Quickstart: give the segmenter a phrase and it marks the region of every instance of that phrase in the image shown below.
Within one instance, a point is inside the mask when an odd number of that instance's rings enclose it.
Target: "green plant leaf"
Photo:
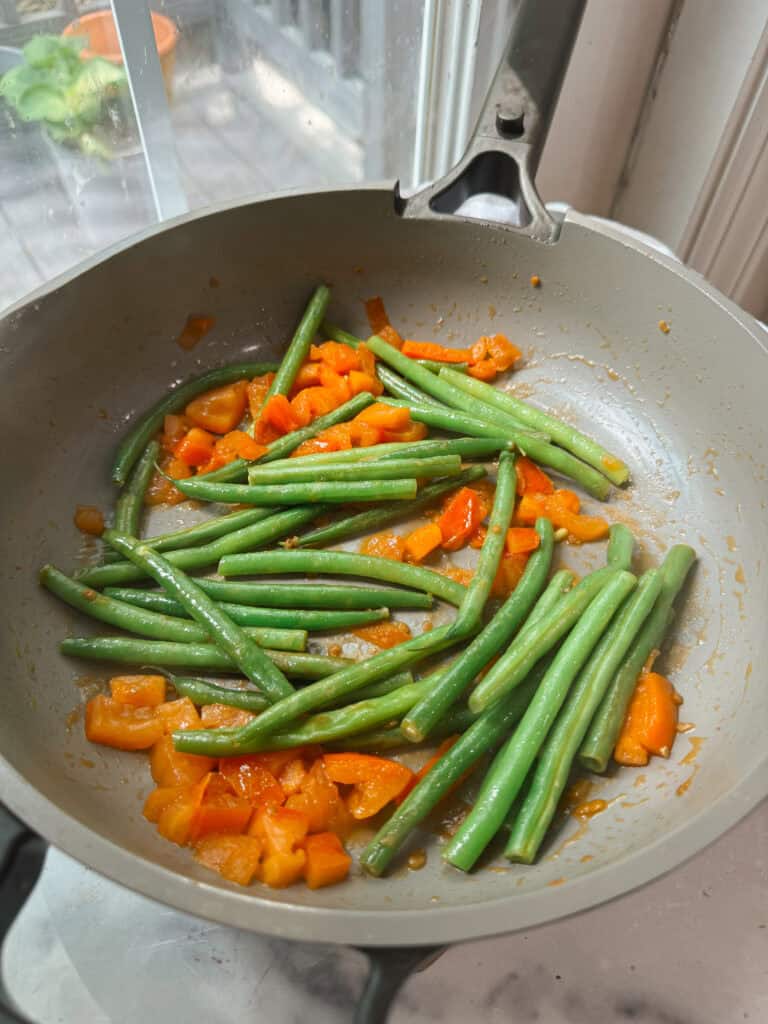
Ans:
[[[63,93],[51,86],[38,84],[25,89],[20,96],[16,105],[19,115],[23,120],[30,121],[46,120],[53,122],[64,122],[71,117],[73,112],[67,102]]]
[[[55,62],[67,57],[72,53],[71,48],[64,44],[59,36],[47,35],[40,35],[34,37],[27,42],[23,48],[23,52],[26,62],[33,67],[49,67]]]

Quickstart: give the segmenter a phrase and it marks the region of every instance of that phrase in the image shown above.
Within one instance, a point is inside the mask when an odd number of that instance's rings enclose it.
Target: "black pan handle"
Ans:
[[[451,171],[428,187],[407,198],[400,193],[399,182],[395,185],[395,209],[402,217],[443,219],[454,214],[465,201],[475,195],[489,192],[513,200],[515,211],[512,228],[542,242],[555,242],[560,226],[546,209],[534,185],[534,177],[587,0],[522,0],[515,19],[507,49],[495,76],[472,136],[463,157]]]
[[[354,1024],[386,1024],[391,1006],[400,988],[412,973],[426,969],[440,956],[446,947],[442,946],[425,947],[357,947],[359,952],[363,953],[369,961],[369,971],[362,994],[355,1011]]]
[[[0,949],[16,917],[34,888],[42,870],[47,847],[45,841],[33,832],[0,803]],[[0,972],[0,1024],[29,1024],[28,1020],[14,1008],[6,990]]]

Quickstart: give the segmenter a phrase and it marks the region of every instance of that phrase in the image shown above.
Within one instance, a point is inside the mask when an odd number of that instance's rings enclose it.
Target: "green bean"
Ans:
[[[165,415],[173,413],[185,407],[195,396],[212,388],[225,385],[244,378],[249,378],[276,370],[276,364],[247,362],[209,371],[180,385],[168,393],[147,412],[122,441],[118,448],[112,468],[112,480],[123,487],[133,466],[149,442],[162,426]]]
[[[174,531],[145,538],[145,541],[157,551],[175,550],[209,542],[274,515],[275,511],[273,507],[261,508],[252,507],[211,518],[197,524]]]
[[[180,602],[193,619],[205,627],[215,642],[235,663],[247,678],[260,688],[270,700],[278,700],[293,693],[293,689],[284,676],[249,636],[223,612],[217,604],[200,589],[192,579],[147,545],[113,530],[106,530],[103,535],[105,542],[128,557],[129,560],[141,568],[166,590],[168,594]]]
[[[319,285],[315,290],[307,305],[290,343],[287,348],[267,395],[267,400],[274,395],[288,395],[292,387],[299,369],[309,353],[310,347],[322,321],[330,299],[330,289],[324,285]]]
[[[504,854],[512,860],[530,864],[534,859],[557,809],[558,803],[567,784],[574,758],[597,707],[618,667],[650,612],[661,590],[663,576],[659,570],[651,570],[640,578],[636,591],[630,595],[601,638],[579,675],[541,749],[526,796],[516,816]]]
[[[457,408],[462,408],[475,415],[478,411],[476,402],[468,406],[463,392],[445,379],[443,371],[436,375],[422,367],[377,336],[372,336],[366,343],[379,359],[401,374],[410,383],[441,403]],[[524,422],[506,413],[498,411],[484,418],[498,424],[500,429],[515,431],[529,429]],[[455,375],[462,380],[474,380],[459,374]]]
[[[466,590],[463,585],[427,568],[397,562],[390,559],[347,552],[303,550],[290,550],[231,555],[221,559],[218,572],[224,576],[253,575],[273,575],[294,573],[348,575],[384,581],[422,590],[456,606],[460,604]]]
[[[463,461],[476,458],[489,459],[501,450],[514,450],[514,443],[498,438],[479,438],[465,435],[465,437],[429,439],[419,442],[408,442],[408,450],[396,450],[389,453],[383,453],[377,458],[377,462],[403,461],[409,457],[430,458],[437,456],[459,455]]]
[[[216,563],[225,555],[261,546],[292,532],[304,524],[310,522],[324,510],[321,505],[302,507],[274,512],[269,518],[234,531],[204,545],[169,551],[165,557],[170,564],[186,571],[205,568]],[[88,568],[74,574],[78,581],[92,587],[114,586],[146,578],[147,574],[137,566],[127,561]]]
[[[226,736],[217,735],[215,730],[199,730],[174,733],[174,744],[177,750],[189,753],[205,753],[214,756],[225,756],[247,752],[253,744],[293,723],[304,714],[320,709],[370,684],[411,666],[420,660],[444,648],[449,627],[445,626],[413,638],[390,649],[382,651],[365,661],[350,666],[297,692],[273,705],[252,722]]]
[[[39,582],[62,600],[90,617],[133,633],[151,638],[196,643],[203,643],[212,641],[211,631],[202,625],[156,611],[137,607],[97,592],[69,578],[49,564],[40,569]],[[261,646],[293,651],[303,651],[306,646],[307,635],[306,630],[294,628],[250,628],[247,634]]]
[[[253,712],[258,712],[270,705],[268,700],[260,691],[227,687],[197,678],[176,676],[169,673],[167,675],[178,695],[187,697],[197,706],[220,704]]]
[[[323,468],[322,481],[356,482],[363,476],[366,480],[387,480],[409,478],[427,479],[458,474],[461,469],[461,458],[458,454],[425,458],[406,458],[395,460],[379,460],[361,463],[353,461],[348,463],[332,464]],[[290,465],[274,463],[270,465],[252,467],[249,471],[249,485],[264,485],[310,483],[318,479],[317,467],[301,465],[301,459],[289,460]]]
[[[397,689],[415,682],[413,675],[410,671],[402,671],[366,686],[354,693],[355,702],[366,701],[384,696]],[[432,672],[430,678],[433,680],[441,674],[443,669]],[[346,699],[339,703],[334,701],[333,707],[346,705]]]
[[[541,465],[551,469],[575,481],[588,493],[603,502],[609,495],[611,488],[609,480],[595,469],[563,449],[535,437],[533,433],[520,431],[515,434],[516,446],[520,452]]]
[[[324,319],[321,325],[320,332],[327,338],[356,349],[359,344],[363,343],[363,339],[344,330],[325,319]]]
[[[154,472],[156,462],[160,447],[159,442],[154,440],[149,442],[132,471],[128,483],[117,499],[114,518],[114,528],[138,536],[145,493]]]
[[[594,598],[551,662],[515,732],[500,749],[487,774],[471,811],[444,850],[443,859],[464,871],[469,871],[503,822],[543,742],[567,695],[574,678],[586,661],[619,607],[637,583],[636,576],[619,569]]]
[[[427,359],[417,359],[418,364],[430,370],[431,372],[438,373],[446,364],[443,362]],[[465,362],[463,363],[451,363],[451,368],[457,372],[464,373],[468,372],[469,364]]]
[[[330,412],[312,421],[308,426],[297,429],[270,443],[267,447],[267,452],[255,461],[261,464],[285,458],[305,441],[309,440],[328,428],[351,419],[374,401],[373,396],[367,392],[362,392]],[[209,482],[227,482],[245,479],[249,468],[255,462],[239,458],[227,465],[202,475],[201,478]]]
[[[150,640],[127,637],[75,637],[62,640],[59,647],[62,654],[93,660],[114,662],[139,666],[154,665],[221,672],[240,672],[239,668],[227,654],[214,644],[197,644]],[[264,653],[278,670],[293,678],[302,679],[319,679],[333,674],[350,665],[349,660],[306,653],[285,652],[265,649]]]
[[[432,735],[451,705],[462,695],[476,676],[509,641],[515,631],[527,617],[534,603],[542,592],[551,563],[554,545],[552,525],[548,519],[538,518],[536,525],[541,544],[530,558],[520,582],[496,614],[465,650],[452,662],[442,677],[401,722],[401,732],[410,742],[420,742]]]
[[[329,745],[329,749],[336,749],[346,751],[382,751],[408,747],[413,750],[412,745],[405,742],[399,725],[384,729],[374,730],[353,736],[341,743]],[[479,717],[464,707],[449,710],[430,736],[432,741],[464,732]]]
[[[497,450],[495,446],[491,447],[486,440],[470,437],[429,439],[419,442],[389,442],[371,446],[338,451],[317,453],[285,460],[294,465],[299,462],[303,466],[327,466],[352,462],[366,465],[371,462],[388,461],[395,459],[426,458],[437,456],[458,455],[464,458],[483,457],[484,453],[492,454]],[[505,445],[511,449],[513,444],[505,440]]]
[[[397,373],[389,366],[379,363],[377,367],[377,373],[387,392],[396,398],[425,407],[442,408],[442,404],[425,392]]]
[[[412,831],[435,807],[457,781],[502,740],[523,714],[536,689],[538,678],[531,678],[490,712],[485,712],[469,725],[457,741],[416,785],[367,846],[360,857],[360,864],[367,873],[376,876],[382,875]]]
[[[516,485],[515,458],[510,452],[501,453],[498,466],[496,490],[486,533],[475,570],[451,628],[455,636],[478,628],[506,544],[506,537],[514,509]]]
[[[500,412],[516,419],[531,428],[543,430],[551,436],[552,440],[598,470],[618,487],[629,480],[629,470],[627,466],[598,443],[557,418],[482,381],[452,372],[448,367],[439,371],[441,379]]]
[[[525,621],[520,633],[527,630],[554,610],[573,586],[574,576],[569,570],[558,570],[551,578],[540,598],[539,598]]]
[[[607,563],[609,568],[631,570],[635,539],[628,527],[620,523],[615,523],[610,527],[607,554]]]
[[[616,575],[616,571],[606,567],[588,575],[555,607],[553,612],[524,628],[475,689],[469,699],[469,707],[480,712],[524,680],[538,660],[550,651],[575,625],[597,593]]]
[[[643,666],[653,651],[660,647],[674,613],[673,604],[696,558],[694,550],[686,545],[676,545],[670,549],[661,567],[662,577],[662,588],[657,602],[615,675],[595,714],[579,752],[578,759],[581,765],[591,771],[601,773],[605,771],[620,731],[630,699]]]
[[[251,485],[234,483],[209,482],[203,477],[174,481],[180,490],[188,497],[211,502],[227,502],[258,505],[293,506],[311,503],[344,503],[354,501],[376,501],[388,499],[408,500],[416,496],[418,487],[416,478],[404,479],[372,480],[364,477],[364,470],[359,469],[357,482],[326,482],[322,479],[313,483]]]
[[[352,537],[372,532],[392,523],[409,518],[430,505],[443,494],[467,484],[486,475],[485,469],[480,466],[473,466],[454,477],[436,482],[421,489],[416,498],[406,502],[394,502],[366,510],[323,527],[319,527],[298,538],[297,543],[298,548],[306,548],[312,546],[325,546]]]
[[[239,625],[253,627],[276,627],[294,630],[337,630],[362,626],[387,619],[390,613],[385,607],[362,610],[323,610],[259,607],[222,601],[218,602],[223,611]],[[186,617],[187,613],[181,604],[161,592],[124,588],[108,588],[104,589],[104,595],[126,603],[171,615]],[[264,646],[281,646],[277,644],[265,644]]]
[[[382,403],[395,407],[408,408],[413,420],[444,431],[480,438],[496,439],[502,448],[514,445],[514,441],[511,436],[517,437],[517,433],[503,437],[504,427],[457,409],[444,406],[416,404],[412,401],[388,398],[384,398]]]
[[[271,607],[292,609],[296,606],[319,609],[364,609],[379,607],[430,610],[434,603],[432,595],[419,591],[385,586],[348,584],[335,582],[321,581],[309,583],[298,583],[291,581],[272,581],[264,582],[250,581],[218,580],[197,577],[195,582],[210,596],[218,600],[248,605],[262,605]]]
[[[360,733],[395,719],[410,708],[431,685],[430,676],[426,678],[398,688],[385,695],[372,699],[360,700],[341,708],[314,714],[292,729],[270,735],[263,735],[244,748],[242,752],[252,753],[264,750],[278,750],[310,744],[324,743]]]

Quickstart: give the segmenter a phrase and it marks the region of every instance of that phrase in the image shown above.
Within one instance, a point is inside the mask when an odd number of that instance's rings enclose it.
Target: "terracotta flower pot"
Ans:
[[[123,64],[123,58],[112,13],[109,9],[85,14],[69,24],[64,28],[62,36],[84,36],[88,38],[88,46],[80,54],[85,57],[99,56],[116,64]],[[173,85],[172,85],[176,46],[178,38],[178,29],[168,17],[153,11],[151,15],[156,43],[166,90],[169,100],[172,98]]]

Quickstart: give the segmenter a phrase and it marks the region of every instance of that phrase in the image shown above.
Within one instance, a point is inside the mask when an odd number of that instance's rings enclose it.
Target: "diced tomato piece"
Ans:
[[[91,742],[127,751],[147,749],[153,746],[162,736],[162,723],[157,719],[154,709],[149,707],[135,707],[102,695],[97,695],[86,703],[85,716],[85,736]]]
[[[213,454],[215,437],[209,432],[198,427],[193,427],[177,445],[174,450],[175,457],[187,465],[192,467],[201,466],[209,462]]]
[[[418,422],[413,422],[404,429],[399,431],[382,430],[381,439],[384,442],[390,442],[409,443],[423,440],[427,435],[428,429],[425,424]]]
[[[169,735],[160,737],[152,747],[150,762],[152,777],[159,786],[189,786],[196,783],[214,768],[215,761],[208,757],[182,753],[175,750],[172,737]]]
[[[324,362],[339,374],[344,375],[351,371],[360,369],[360,359],[356,351],[350,346],[330,340],[325,342],[319,346],[311,346],[310,355],[310,360],[319,360]]]
[[[463,487],[450,498],[437,522],[443,536],[442,545],[445,550],[451,551],[460,549],[476,531],[485,515],[485,504],[481,495],[474,488]]]
[[[165,701],[166,681],[165,676],[155,675],[129,675],[113,677],[110,681],[110,691],[113,699],[123,704],[141,707],[155,707]]]
[[[555,489],[551,479],[528,457],[522,456],[517,459],[515,464],[517,488],[517,495],[533,492],[545,494],[552,494]],[[578,512],[578,506],[575,511]]]
[[[609,523],[602,518],[578,514],[578,497],[572,492],[565,490],[557,490],[552,494],[525,493],[520,500],[515,515],[515,521],[524,524],[533,524],[539,515],[550,519],[555,527],[568,529],[570,541],[579,543],[603,539],[609,532]]]
[[[371,817],[399,795],[409,783],[414,774],[410,769],[396,761],[371,755],[355,753],[340,753],[336,754],[325,754],[323,759],[328,776],[333,782],[354,786],[347,799],[347,806],[353,817],[359,820]]]
[[[274,382],[275,374],[270,372],[266,374],[255,377],[248,382],[246,390],[248,407],[251,417],[254,422],[258,421],[263,406],[270,388]]]
[[[248,835],[209,835],[200,840],[195,847],[195,860],[219,874],[224,878],[242,886],[248,886],[258,874],[262,850],[260,840],[256,837]]]
[[[377,396],[383,394],[383,386],[378,379],[360,371],[352,370],[348,376],[348,386],[350,397],[366,392]]]
[[[380,443],[381,435],[379,429],[369,424],[357,421],[347,424],[349,428],[351,442],[353,447],[369,447]]]
[[[623,725],[617,741],[613,756],[617,763],[629,766],[642,766],[647,764],[650,754],[668,758],[677,732],[678,708],[682,701],[669,679],[655,672],[649,672],[640,676],[626,713]]]
[[[287,807],[262,808],[257,812],[249,829],[249,833],[262,839],[265,851],[269,853],[290,853],[302,844],[310,829],[310,818],[305,812]]]
[[[334,410],[338,405],[337,397],[333,392],[322,386],[305,388],[291,401],[291,408],[296,422],[301,426],[306,426],[317,418]]]
[[[491,597],[506,598],[517,586],[526,568],[529,556],[528,554],[509,554],[504,551],[491,589]]]
[[[376,377],[376,359],[374,354],[365,343],[361,343],[356,350],[359,363],[359,369],[365,373],[372,377]]]
[[[341,835],[346,834],[350,826],[350,816],[336,786],[329,778],[322,758],[318,758],[312,766],[302,784],[301,791],[289,797],[286,802],[286,808],[301,811],[309,817],[309,832],[333,831]]]
[[[355,421],[367,423],[381,430],[392,431],[404,431],[411,423],[410,412],[407,408],[391,406],[381,403],[374,403],[355,416]]]
[[[74,520],[75,525],[80,532],[92,536],[101,536],[105,528],[105,523],[103,514],[96,506],[91,506],[77,505]]]
[[[215,324],[215,318],[210,316],[197,315],[188,316],[182,331],[176,340],[178,345],[183,349],[188,351],[194,348],[213,327]]]
[[[192,427],[191,421],[183,414],[169,414],[164,417],[163,433],[161,437],[161,443],[163,448],[168,452],[172,453],[175,447],[182,439]]]
[[[291,393],[293,398],[301,389],[320,385],[320,367],[319,362],[305,362],[300,368],[294,381]]]
[[[157,823],[163,811],[180,796],[180,794],[186,791],[187,787],[169,786],[171,787],[157,787],[150,792],[145,801],[142,812],[145,818],[151,822]]]
[[[420,563],[441,545],[443,539],[442,530],[437,523],[431,522],[423,525],[410,532],[405,539],[405,551],[409,560],[416,563]]]
[[[470,350],[457,349],[430,342],[422,342],[411,340],[405,340],[401,349],[402,354],[414,359],[425,359],[449,364],[454,363],[466,363],[470,361],[471,355]]]
[[[284,395],[278,394],[270,397],[267,401],[261,415],[261,421],[272,427],[281,435],[289,433],[299,428],[300,424],[294,413],[288,400]]]
[[[221,758],[219,764],[219,772],[229,783],[235,792],[254,806],[268,805],[279,806],[284,800],[286,795],[275,775],[264,763],[264,755],[245,755],[238,757],[229,757]]]
[[[241,458],[253,461],[262,457],[267,451],[266,446],[258,444],[251,436],[244,431],[234,429],[216,441],[214,447],[215,453],[225,456],[229,462],[235,458]]]
[[[166,701],[157,706],[156,712],[163,725],[164,732],[168,734],[174,731],[201,728],[201,719],[194,704],[187,696],[170,701]]]
[[[405,539],[389,531],[385,531],[367,537],[362,543],[360,549],[361,553],[378,557],[382,557],[397,561],[403,561],[405,556]]]
[[[252,720],[255,716],[252,712],[222,704],[212,704],[203,706],[200,715],[201,724],[203,728],[227,728],[243,726]]]
[[[469,366],[467,371],[469,375],[476,379],[489,382],[494,380],[498,372],[494,361],[490,359],[484,359]]]
[[[351,858],[344,849],[338,836],[330,831],[308,836],[305,842],[306,862],[303,870],[305,882],[309,888],[314,889],[339,883],[347,877],[351,863]]]
[[[211,773],[203,798],[191,823],[189,839],[193,842],[209,834],[242,833],[246,828],[251,818],[253,809],[250,803],[233,792],[223,777],[218,773]]]
[[[158,817],[157,828],[158,833],[168,840],[179,845],[186,845],[189,840],[192,823],[198,810],[210,778],[206,774],[195,783],[182,790],[177,797],[163,808]]]
[[[365,305],[366,314],[371,332],[374,334],[378,334],[391,323],[390,322],[382,299],[379,295],[366,300]]]
[[[307,770],[302,758],[295,758],[289,761],[281,771],[278,780],[281,788],[286,796],[290,796],[300,791],[307,775]]]
[[[382,649],[389,649],[410,639],[412,634],[408,625],[400,621],[391,621],[377,623],[352,629],[352,633],[365,641]]]
[[[522,357],[522,352],[502,334],[496,334],[487,339],[489,358],[494,364],[497,371],[503,372],[509,369],[516,361]]]
[[[379,337],[386,343],[399,350],[403,344],[403,339],[394,327],[387,325],[377,332]]]
[[[350,399],[350,390],[348,380],[326,363],[321,363],[320,378],[321,376],[321,385],[333,395],[337,407]]]
[[[160,473],[155,472],[145,494],[144,501],[146,505],[153,506],[163,504],[174,505],[187,499],[180,491]],[[185,479],[192,475],[192,469],[180,460],[174,457],[167,457],[160,460],[160,466],[164,473],[174,479]]]
[[[482,336],[470,347],[470,354],[469,363],[472,365],[482,362],[487,359],[489,354],[488,347],[488,336]]]
[[[213,389],[198,396],[186,406],[185,413],[194,425],[217,434],[225,434],[237,427],[244,415],[248,401],[248,382],[244,379],[224,386]]]
[[[506,549],[509,555],[526,554],[536,550],[539,546],[540,542],[540,538],[535,529],[527,527],[512,527],[507,531],[506,542]]]

